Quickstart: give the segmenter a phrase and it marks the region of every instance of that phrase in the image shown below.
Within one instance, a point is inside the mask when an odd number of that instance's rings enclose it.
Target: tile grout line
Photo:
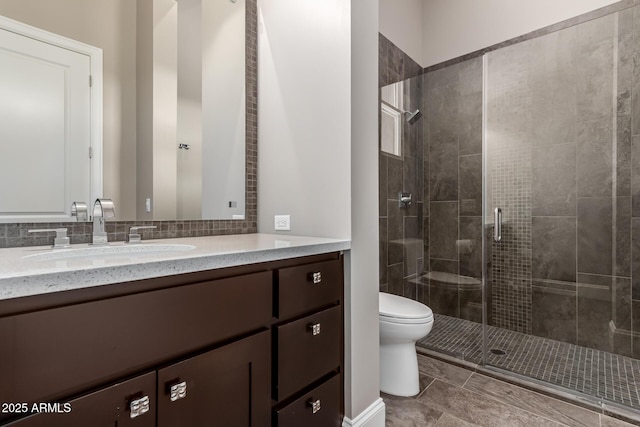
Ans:
[[[471,371],[471,375],[466,379],[464,383],[461,387],[467,390],[466,387],[466,386],[470,380],[473,375],[477,373],[473,371]]]

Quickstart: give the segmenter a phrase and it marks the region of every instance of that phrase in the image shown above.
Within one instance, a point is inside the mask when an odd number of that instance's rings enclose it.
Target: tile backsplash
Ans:
[[[130,227],[138,225],[155,225],[157,229],[150,229],[140,230],[144,240],[222,235],[256,233],[256,222],[237,220],[186,220],[184,221],[118,221],[106,222],[106,229],[109,242],[125,241]],[[31,229],[58,228],[66,228],[72,244],[90,243],[92,239],[93,224],[89,222],[81,223],[69,222],[67,223],[22,223],[0,224],[0,248],[52,245],[56,233],[44,234],[40,233],[34,234],[27,232]]]

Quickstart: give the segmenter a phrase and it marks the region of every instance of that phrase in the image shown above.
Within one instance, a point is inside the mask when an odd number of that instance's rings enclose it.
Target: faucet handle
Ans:
[[[138,232],[138,230],[145,229],[155,229],[158,227],[154,226],[131,226],[130,229],[126,242],[129,243],[140,243],[142,240],[142,236]]]
[[[88,208],[86,203],[82,202],[73,202],[71,208],[71,216],[76,218],[77,222],[84,222],[88,221]]]
[[[56,228],[54,229],[32,229],[27,231],[30,233],[39,233],[52,232],[56,232],[56,236],[54,242],[53,249],[70,248],[70,240],[67,236],[67,228]]]

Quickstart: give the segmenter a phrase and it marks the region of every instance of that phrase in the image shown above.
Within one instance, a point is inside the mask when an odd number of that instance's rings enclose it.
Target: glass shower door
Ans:
[[[638,143],[639,123],[632,125],[633,112],[639,113],[640,72],[633,66],[634,34],[640,34],[640,9],[635,7],[491,52],[484,56],[483,176],[485,343],[485,365],[566,388],[598,399],[640,408],[638,392],[640,341],[640,310],[632,311],[632,307],[640,307],[640,295],[632,293],[632,246],[640,236],[632,233],[632,196],[638,170],[633,167],[632,140]]]

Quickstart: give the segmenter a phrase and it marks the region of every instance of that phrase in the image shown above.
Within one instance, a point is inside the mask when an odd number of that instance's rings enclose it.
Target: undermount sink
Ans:
[[[101,246],[92,246],[80,248],[55,250],[24,256],[23,260],[40,261],[49,261],[75,259],[90,258],[88,259],[115,257],[115,256],[126,257],[139,257],[159,255],[167,253],[184,252],[195,249],[195,246],[183,244],[137,244],[133,245]]]

